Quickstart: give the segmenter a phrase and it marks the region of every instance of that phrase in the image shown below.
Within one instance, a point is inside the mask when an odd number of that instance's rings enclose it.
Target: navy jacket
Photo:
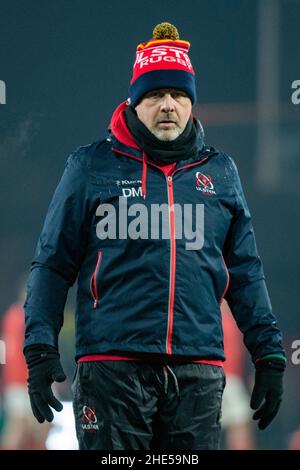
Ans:
[[[114,112],[108,138],[77,149],[68,159],[64,173],[52,199],[37,246],[28,282],[28,292],[25,304],[26,320],[25,346],[41,343],[57,347],[68,290],[78,278],[76,317],[76,355],[115,352],[142,352],[224,359],[220,305],[225,296],[243,336],[253,360],[271,353],[284,354],[281,343],[281,335],[271,308],[261,261],[257,251],[251,219],[235,163],[228,155],[205,146],[201,137],[197,157],[177,163],[171,174],[167,178],[159,166],[153,164],[134,142],[124,120],[125,101]],[[182,236],[177,236],[182,216],[175,209],[176,205],[192,208],[187,220],[204,235],[198,249],[186,249],[191,240],[182,229]],[[124,233],[124,206],[127,211],[126,227],[137,230],[137,218],[141,205],[148,210],[148,228],[144,225],[140,238],[133,239]],[[163,204],[166,211],[155,228],[151,213],[154,204]],[[159,233],[156,238],[150,236],[151,229],[158,228],[163,232],[162,225],[168,234]],[[110,227],[110,238],[104,238],[103,234]],[[196,205],[200,210],[196,219]]]

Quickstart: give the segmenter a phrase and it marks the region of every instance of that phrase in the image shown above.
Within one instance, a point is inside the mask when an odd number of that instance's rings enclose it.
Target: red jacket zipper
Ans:
[[[169,209],[169,215],[170,237],[170,268],[169,289],[168,312],[168,324],[167,328],[166,349],[167,354],[172,354],[172,336],[173,332],[174,312],[175,283],[176,271],[176,251],[175,228],[175,221],[174,202],[173,183],[172,176],[167,176],[168,203]]]
[[[98,291],[97,280],[97,276],[101,262],[102,257],[102,253],[99,249],[98,253],[98,257],[95,269],[92,276],[91,277],[90,284],[90,288],[94,301],[93,306],[94,310],[97,306],[99,298]]]
[[[172,176],[166,176],[168,196],[169,214],[170,236],[170,270],[169,289],[168,312],[168,322],[167,329],[166,348],[167,354],[172,354],[172,340],[174,316],[175,281],[176,271],[176,251],[175,228],[174,196],[173,191],[173,183]],[[112,150],[118,153],[142,162],[143,159],[128,153],[112,147]],[[174,170],[173,174],[178,171],[200,164],[208,158],[208,156],[206,156],[199,161]],[[160,167],[152,163],[147,162],[161,171],[163,171]]]

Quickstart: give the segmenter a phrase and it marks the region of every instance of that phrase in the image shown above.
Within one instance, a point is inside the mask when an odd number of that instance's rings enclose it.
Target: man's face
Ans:
[[[138,117],[149,130],[159,139],[165,141],[171,141],[175,139],[183,132],[190,117],[192,106],[191,101],[187,94],[184,91],[172,89],[161,89],[152,91],[145,94],[141,102],[135,107]]]

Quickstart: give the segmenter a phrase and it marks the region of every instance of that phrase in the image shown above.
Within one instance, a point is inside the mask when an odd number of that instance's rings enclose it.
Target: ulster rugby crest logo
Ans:
[[[215,195],[216,193],[215,189],[214,188],[214,184],[212,183],[212,179],[210,175],[206,175],[200,172],[196,172],[196,189],[207,195]]]
[[[96,415],[95,408],[94,406],[89,407],[87,406],[83,406],[82,413],[82,428],[86,431],[95,431],[99,430],[99,423]],[[100,421],[100,427],[102,427],[101,424],[104,425]]]

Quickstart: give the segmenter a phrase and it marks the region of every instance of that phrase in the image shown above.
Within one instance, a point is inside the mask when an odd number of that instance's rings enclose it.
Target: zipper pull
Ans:
[[[93,307],[95,310],[97,307],[98,302],[97,298],[94,302]]]

